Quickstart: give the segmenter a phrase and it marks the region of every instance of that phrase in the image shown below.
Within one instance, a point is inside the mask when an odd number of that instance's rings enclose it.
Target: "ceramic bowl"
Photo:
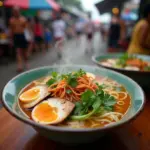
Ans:
[[[31,126],[42,135],[56,141],[69,144],[76,144],[90,142],[95,140],[102,136],[105,132],[111,129],[111,130],[124,124],[127,123],[137,116],[142,109],[143,109],[144,103],[144,95],[142,90],[138,84],[131,79],[121,74],[107,69],[91,66],[59,66],[51,67],[47,66],[49,67],[43,67],[28,71],[17,76],[10,80],[4,88],[3,93],[3,102],[4,106],[10,114],[19,120]],[[19,109],[18,105],[17,104],[17,97],[20,90],[33,80],[40,78],[49,74],[54,71],[58,71],[62,73],[73,71],[80,69],[81,68],[88,72],[94,73],[94,74],[103,76],[108,77],[114,80],[115,80],[124,86],[132,97],[132,104],[124,118],[118,122],[114,124],[101,128],[78,129],[69,128],[53,126],[47,126],[41,125],[25,117]],[[14,129],[15,131],[15,127],[13,127]]]
[[[108,54],[107,54],[99,56],[93,56],[92,59],[98,66],[109,69],[119,72],[125,75],[126,75],[134,80],[140,85],[144,88],[147,89],[149,88],[150,80],[149,81],[150,73],[150,72],[146,72],[136,71],[121,69],[118,68],[108,67],[101,65],[100,62],[104,60],[114,58],[118,58],[124,54],[125,53],[110,53]],[[142,55],[136,55],[137,57],[150,62],[150,56]]]

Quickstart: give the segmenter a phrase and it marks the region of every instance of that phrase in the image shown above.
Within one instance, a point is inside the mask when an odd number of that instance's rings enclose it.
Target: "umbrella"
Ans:
[[[120,8],[121,5],[126,1],[128,0],[105,0],[103,1],[98,2],[100,3],[95,4],[97,8],[101,14],[109,12],[113,11],[112,10],[112,8],[116,7]]]
[[[60,9],[60,5],[53,0],[47,0],[47,2],[51,5],[54,10],[59,11]]]
[[[9,7],[14,6],[19,6],[20,8],[29,9],[53,9],[57,10],[60,9],[59,3],[58,5],[54,0],[6,0],[4,3],[5,6],[11,6]]]

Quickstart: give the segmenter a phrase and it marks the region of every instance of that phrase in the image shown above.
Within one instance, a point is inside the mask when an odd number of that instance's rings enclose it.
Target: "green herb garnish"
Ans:
[[[52,72],[51,74],[52,78],[46,83],[48,87],[49,86],[50,86],[56,82],[60,81],[61,79],[65,79],[70,86],[72,87],[76,87],[78,83],[77,82],[77,78],[80,77],[81,77],[87,73],[83,70],[81,69],[73,73],[64,74],[60,75],[56,72]]]
[[[76,87],[78,83],[77,82],[77,78],[80,77],[81,77],[87,73],[81,69],[78,71],[73,73],[65,74],[61,75],[61,79],[63,79],[67,80],[68,84],[72,87]]]
[[[104,94],[103,101],[104,106],[109,107],[110,107],[116,104],[115,98],[114,97],[109,95],[110,94]]]
[[[56,72],[52,72],[52,74],[51,74],[53,78],[57,78],[58,77],[58,73]]]
[[[89,118],[89,117],[98,113],[102,113],[104,111],[112,111],[114,106],[116,103],[116,101],[114,97],[110,95],[105,93],[101,88],[100,86],[100,88],[95,91],[97,92],[95,92],[88,90],[81,95],[81,102],[77,102],[76,105],[75,109],[71,117],[72,120],[85,120]]]
[[[66,90],[67,95],[68,94],[71,94],[72,92],[72,91],[68,89],[69,90]]]
[[[50,86],[56,82],[56,80],[52,78],[45,84],[48,86]]]
[[[77,82],[77,77],[75,75],[69,74],[68,74],[66,79],[68,83],[71,87],[76,87],[78,83]]]
[[[57,81],[59,77],[58,73],[56,72],[52,72],[51,74],[52,78],[45,84],[48,86],[50,86],[56,82],[57,82]]]

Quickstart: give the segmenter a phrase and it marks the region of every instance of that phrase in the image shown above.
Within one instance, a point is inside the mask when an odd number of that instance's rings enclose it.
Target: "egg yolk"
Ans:
[[[24,102],[30,102],[38,98],[40,93],[40,89],[36,88],[38,89],[35,89],[29,90],[25,92],[20,96],[20,100]]]
[[[34,117],[40,122],[51,122],[56,120],[58,116],[57,115],[57,108],[51,106],[46,103],[42,103],[40,104],[36,107],[36,108],[34,112]]]

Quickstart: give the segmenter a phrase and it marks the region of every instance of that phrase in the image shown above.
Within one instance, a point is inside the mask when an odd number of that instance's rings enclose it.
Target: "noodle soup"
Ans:
[[[91,73],[88,73],[80,69],[80,70],[66,74],[61,74],[54,72],[51,75],[38,80],[34,81],[25,87],[20,93],[18,97],[18,103],[21,110],[28,118],[38,123],[45,125],[50,125],[67,127],[76,128],[94,128],[103,127],[121,120],[128,110],[131,104],[131,97],[123,86],[116,82],[108,78],[97,76]]]
[[[125,53],[127,54],[122,55],[121,57],[117,58],[106,59],[99,62],[102,66],[114,68],[121,69],[129,70],[134,71],[149,72],[150,70],[150,62],[146,61],[143,59],[137,57],[137,56],[129,54]]]

